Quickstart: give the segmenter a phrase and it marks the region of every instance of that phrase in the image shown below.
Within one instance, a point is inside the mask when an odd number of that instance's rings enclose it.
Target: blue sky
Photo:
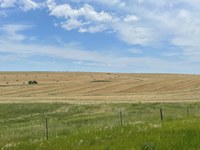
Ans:
[[[183,73],[200,74],[200,0],[114,0],[110,1],[106,0],[0,0],[0,71],[80,71],[115,72],[146,73]]]

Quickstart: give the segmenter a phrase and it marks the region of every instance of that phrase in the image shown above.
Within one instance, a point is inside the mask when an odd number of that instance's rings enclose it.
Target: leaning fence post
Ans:
[[[46,116],[45,121],[45,130],[46,140],[48,140],[48,118]]]
[[[163,112],[161,107],[160,109],[160,117],[162,121],[163,119]]]
[[[120,124],[122,125],[123,124],[122,111],[120,111]]]
[[[189,112],[189,108],[187,106],[187,114],[189,118],[190,113]]]

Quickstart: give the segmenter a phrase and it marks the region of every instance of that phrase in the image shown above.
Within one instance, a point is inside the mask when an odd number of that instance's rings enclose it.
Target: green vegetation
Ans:
[[[11,150],[51,150],[70,149],[85,150],[92,149],[99,150],[134,149],[138,150],[142,149],[146,150],[155,149],[182,149],[180,150],[196,149],[200,149],[199,137],[200,139],[200,109],[200,104],[196,103],[190,104],[160,104],[162,103],[144,104],[140,103],[134,104],[88,104],[80,105],[61,103],[45,103],[37,104],[0,104],[0,148],[4,150],[8,149]],[[45,118],[48,117],[49,140],[45,140]],[[160,120],[159,108],[162,108],[164,113],[164,121]],[[123,125],[120,126],[119,111],[122,111],[123,119]],[[189,108],[189,116],[188,118],[187,107]]]

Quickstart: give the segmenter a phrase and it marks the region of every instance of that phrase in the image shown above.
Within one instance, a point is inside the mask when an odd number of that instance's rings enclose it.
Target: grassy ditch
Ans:
[[[200,147],[199,139],[200,135],[200,104],[197,103],[169,104],[156,103],[152,104],[143,104],[139,103],[135,104],[104,104],[80,105],[61,103],[25,104],[0,104],[0,149],[17,149],[21,150],[30,149],[52,150],[59,149],[81,149],[85,150],[92,149],[108,150],[123,149],[183,149],[199,149]],[[45,131],[45,119],[48,118],[48,132],[49,140],[46,140]],[[160,121],[160,108],[162,108],[164,120]],[[123,125],[121,125],[119,114],[120,110],[122,113],[122,119]]]

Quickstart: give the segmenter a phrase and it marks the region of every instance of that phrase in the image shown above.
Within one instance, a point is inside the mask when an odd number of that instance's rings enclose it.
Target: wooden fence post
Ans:
[[[45,121],[45,131],[46,139],[47,141],[49,137],[48,132],[48,118],[46,116]]]
[[[123,125],[123,120],[122,115],[122,111],[120,111],[120,124]]]
[[[163,122],[163,112],[161,107],[160,109],[160,117]]]
[[[187,106],[187,114],[189,118],[190,113],[189,112],[189,108]]]

